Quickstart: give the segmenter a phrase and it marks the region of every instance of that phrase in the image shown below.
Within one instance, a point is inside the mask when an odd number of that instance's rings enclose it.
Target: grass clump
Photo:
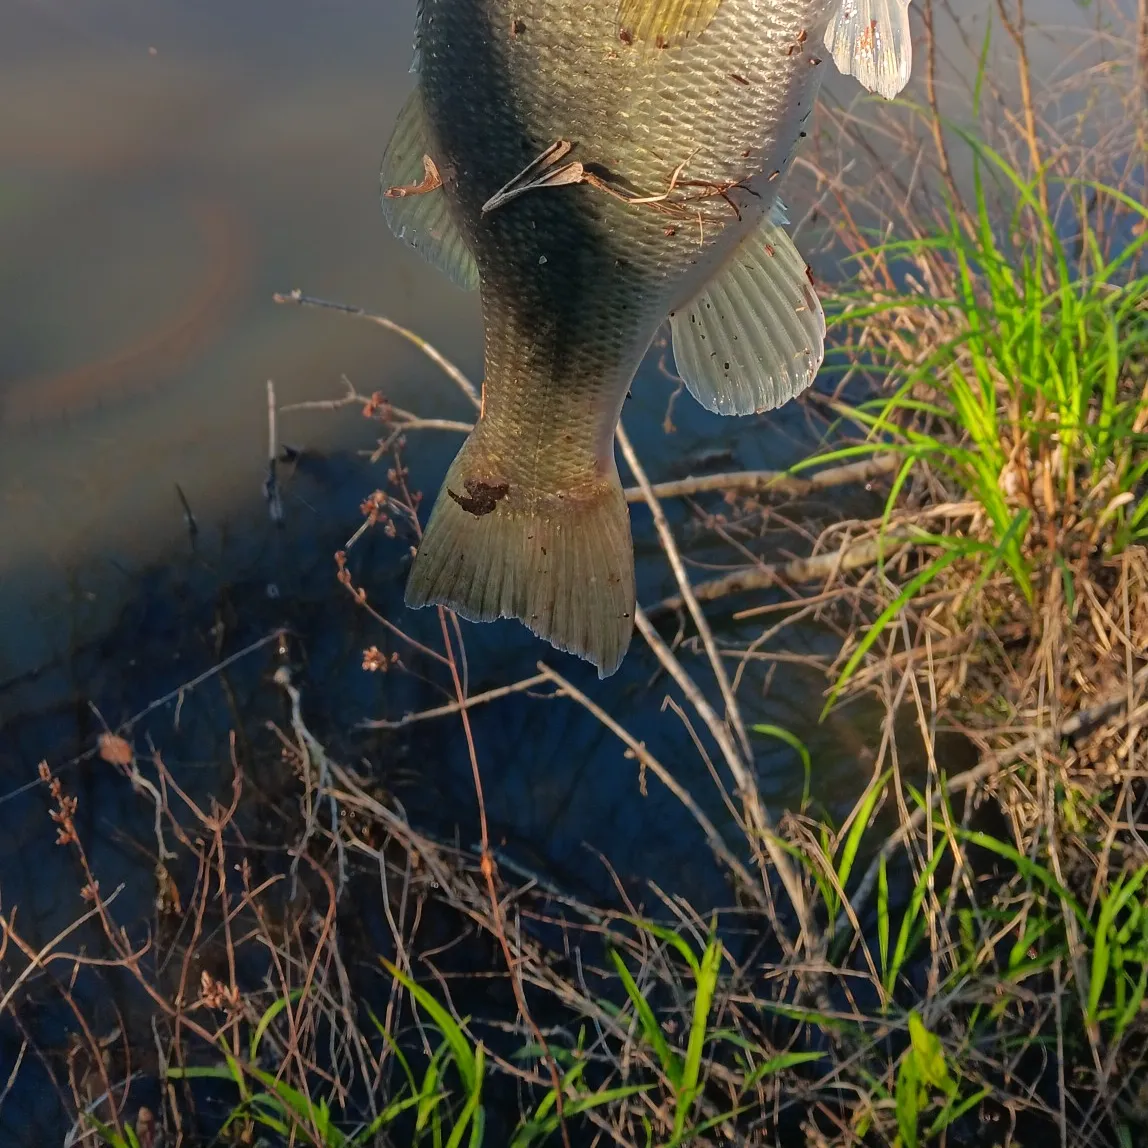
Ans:
[[[953,294],[941,297],[918,291],[844,313],[849,323],[888,323],[901,356],[888,364],[891,393],[858,406],[850,415],[865,427],[871,442],[831,453],[829,459],[892,449],[904,459],[890,491],[886,517],[892,516],[916,467],[928,466],[950,502],[974,502],[970,528],[957,538],[917,537],[945,551],[915,588],[922,592],[957,557],[970,559],[977,570],[968,598],[977,597],[998,566],[1008,572],[1010,588],[1035,615],[1058,577],[1068,598],[1075,599],[1073,569],[1119,556],[1148,539],[1148,274],[1136,273],[1148,234],[1148,209],[1114,187],[1098,184],[1069,189],[1064,202],[1075,206],[1077,257],[1071,261],[1058,227],[1038,199],[1046,177],[1026,181],[998,154],[971,140],[976,156],[976,216],[967,218],[951,204],[947,233],[872,247],[866,257],[895,265],[913,283],[923,271],[933,283],[947,282]],[[1019,200],[1008,242],[999,240],[983,188],[982,158],[1007,181]],[[1089,215],[1113,205],[1138,225],[1139,234],[1106,259]],[[906,317],[922,338],[916,339],[897,322]]]

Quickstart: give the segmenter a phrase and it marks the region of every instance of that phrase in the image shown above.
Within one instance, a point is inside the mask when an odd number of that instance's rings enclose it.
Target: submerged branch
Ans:
[[[460,704],[457,700],[434,708],[406,714],[401,718],[392,720],[380,719],[370,720],[360,723],[359,728],[374,730],[397,730],[418,722],[455,714],[464,709],[469,709],[520,692],[527,691],[550,680],[550,674],[541,673],[531,677],[477,694],[469,696]]]
[[[752,754],[745,726],[729,678],[721,661],[709,626],[695,598],[675,540],[659,501],[653,491],[643,467],[620,421],[616,429],[616,438],[628,466],[637,481],[652,515],[659,540],[681,591],[682,597],[690,609],[710,662],[726,708],[725,718],[736,733],[746,760],[752,760]]]
[[[690,496],[706,492],[774,493],[797,497],[803,497],[821,490],[856,483],[862,483],[894,472],[903,460],[898,455],[888,454],[820,471],[807,478],[784,471],[760,470],[733,472],[686,478],[651,485],[652,493],[659,499]],[[629,487],[625,493],[628,502],[642,502],[646,498],[640,487]]]
[[[913,542],[914,532],[907,530],[894,530],[880,537],[843,545],[839,550],[815,556],[735,571],[722,577],[697,584],[692,590],[699,601],[710,601],[753,590],[761,590],[792,583],[806,583],[828,580],[842,573],[876,564],[883,557],[889,557]],[[650,616],[655,617],[683,609],[682,596],[675,595],[666,598],[649,609]],[[741,619],[753,617],[755,610],[739,613]]]
[[[743,884],[747,893],[765,907],[763,891],[742,863],[731,851],[719,832],[690,794],[646,747],[590,698],[557,672],[540,662],[538,666],[540,678],[552,682],[560,691],[559,696],[566,696],[580,705],[624,743],[642,767],[653,773],[690,813],[706,837],[713,852]]]

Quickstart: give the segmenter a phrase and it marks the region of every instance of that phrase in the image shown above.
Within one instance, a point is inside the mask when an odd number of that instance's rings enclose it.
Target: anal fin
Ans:
[[[452,217],[448,200],[432,175],[435,171],[433,161],[428,165],[430,140],[421,93],[416,87],[399,114],[392,137],[383,156],[380,174],[383,213],[393,234],[406,241],[462,289],[472,290],[478,286],[478,271],[470,249]]]
[[[839,0],[825,35],[825,44],[843,75],[853,75],[867,90],[876,92],[887,99],[894,99],[904,88],[910,79],[912,66],[912,45],[908,11],[911,0]]]
[[[691,303],[670,315],[676,370],[695,399],[708,410],[725,415],[744,415],[777,408],[811,385],[824,357],[825,320],[823,310],[809,277],[807,265],[781,224],[778,208],[744,239],[732,257]]]

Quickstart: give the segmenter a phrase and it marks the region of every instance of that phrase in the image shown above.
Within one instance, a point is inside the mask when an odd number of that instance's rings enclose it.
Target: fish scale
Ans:
[[[417,29],[417,85],[382,165],[390,225],[462,284],[479,282],[486,338],[482,415],[447,474],[412,569],[406,600],[414,607],[440,601],[475,621],[515,616],[553,644],[590,659],[606,674],[617,667],[630,640],[635,597],[629,523],[613,452],[613,437],[628,388],[658,328],[670,317],[676,359],[691,393],[712,410],[742,414],[779,405],[810,383],[823,355],[824,320],[801,259],[782,227],[775,201],[826,70],[826,29],[855,27],[836,18],[841,0],[422,0]],[[419,186],[426,155],[438,179]]]

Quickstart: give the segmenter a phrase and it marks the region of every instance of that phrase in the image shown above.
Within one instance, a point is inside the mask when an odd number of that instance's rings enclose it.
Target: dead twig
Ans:
[[[379,719],[369,720],[359,723],[360,729],[380,729],[393,730],[400,729],[415,723],[455,714],[462,709],[469,709],[520,692],[527,691],[545,683],[549,677],[544,672],[511,684],[466,697],[462,703],[454,701],[435,708],[407,714],[401,718],[393,720]]]
[[[559,696],[566,696],[580,705],[624,743],[642,767],[648,770],[674,795],[689,812],[701,829],[716,857],[723,862],[742,884],[746,892],[765,909],[769,908],[763,890],[729,848],[719,832],[690,794],[648,749],[591,699],[556,671],[539,661],[539,677],[554,683],[560,691]]]
[[[860,916],[872,893],[882,864],[915,832],[922,826],[943,798],[961,792],[968,792],[1000,774],[1004,769],[1038,751],[1051,747],[1064,738],[1071,738],[1095,728],[1102,722],[1111,718],[1123,709],[1127,710],[1118,723],[1121,728],[1148,719],[1148,702],[1133,708],[1128,704],[1130,692],[1148,687],[1148,665],[1135,675],[1130,684],[1097,705],[1076,712],[1059,724],[1055,723],[987,756],[975,767],[948,780],[943,787],[934,791],[922,805],[889,836],[871,862],[850,901],[853,913]],[[835,932],[848,924],[848,913],[843,910],[835,925]]]
[[[273,677],[288,696],[291,708],[291,723],[297,739],[299,755],[302,761],[305,789],[309,794],[314,773],[315,799],[308,798],[306,820],[302,836],[297,844],[291,866],[293,887],[298,878],[298,864],[318,826],[319,799],[325,792],[328,796],[332,836],[335,844],[337,863],[337,884],[335,888],[335,902],[340,901],[347,882],[347,872],[344,842],[339,830],[339,810],[337,800],[332,796],[331,767],[325,750],[305,724],[301,712],[301,694],[292,681],[290,670],[285,666],[280,666]]]
[[[767,493],[799,498],[833,487],[862,483],[893,473],[903,461],[898,455],[883,455],[860,462],[824,469],[806,478],[790,472],[765,470],[733,472],[687,478],[650,485],[653,495],[659,499],[690,496],[712,492]],[[645,501],[645,493],[639,485],[625,489],[626,499],[631,503]]]
[[[718,654],[710,627],[695,598],[682,560],[659,500],[654,494],[644,469],[620,421],[616,430],[616,438],[629,468],[636,479],[651,512],[661,545],[680,588],[682,597],[689,609],[702,640],[726,707],[726,718],[736,734],[746,760],[752,760],[752,752],[738,703],[731,687],[729,678]]]
[[[735,571],[727,575],[695,585],[692,590],[699,601],[710,601],[754,590],[762,590],[781,585],[824,581],[845,572],[873,565],[885,557],[893,555],[912,542],[914,536],[908,531],[892,531],[881,537],[843,545],[839,550],[807,558],[799,558],[786,562]],[[685,603],[679,594],[665,598],[648,610],[651,618],[682,609]],[[739,612],[738,618],[754,617],[755,610]]]
[[[273,525],[280,526],[284,525],[284,511],[281,492],[277,474],[278,452],[277,413],[274,382],[268,379],[266,386],[267,391],[268,425],[268,459],[266,476],[263,487],[264,497],[268,504],[269,515]]]
[[[427,341],[409,329],[386,317],[371,313],[359,307],[309,296],[297,289],[287,293],[275,293],[272,298],[276,303],[328,309],[364,319],[400,336],[412,344],[445,373],[476,408],[480,406],[480,396],[466,375]]]

